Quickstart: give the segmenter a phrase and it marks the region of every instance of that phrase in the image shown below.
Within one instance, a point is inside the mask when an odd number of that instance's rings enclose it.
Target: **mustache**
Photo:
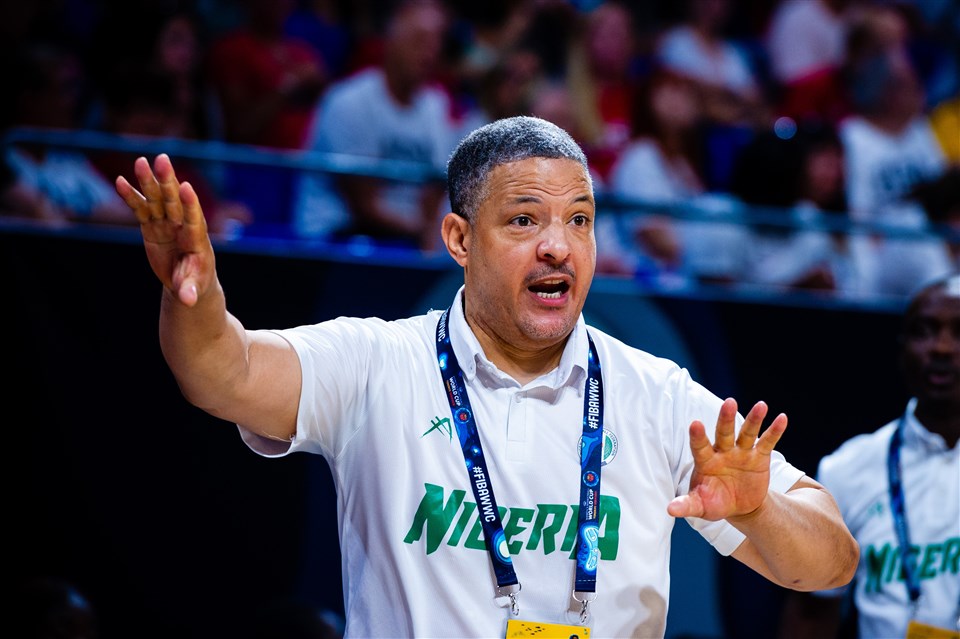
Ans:
[[[545,266],[527,275],[525,279],[525,284],[530,285],[538,281],[552,277],[562,275],[567,277],[574,281],[576,280],[576,276],[572,267],[566,263],[555,267]]]

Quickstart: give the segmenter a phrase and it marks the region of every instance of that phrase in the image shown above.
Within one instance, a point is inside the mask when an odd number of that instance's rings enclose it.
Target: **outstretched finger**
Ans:
[[[189,182],[184,182],[179,185],[178,196],[184,207],[184,216],[183,220],[186,226],[190,228],[192,232],[205,234],[207,229],[205,217],[196,192]]]
[[[163,207],[166,217],[175,224],[180,224],[184,217],[179,190],[179,183],[168,155],[162,152],[154,161],[154,172],[158,181],[163,201]]]
[[[149,220],[155,221],[162,220],[165,216],[163,208],[163,198],[159,183],[156,178],[146,158],[141,156],[134,162],[134,171],[141,188],[141,191],[146,199],[146,204],[149,215]]]
[[[722,405],[717,420],[715,435],[715,441],[716,449],[723,451],[732,449],[735,441],[735,430],[737,411],[737,406],[736,401],[732,398],[727,398]]]
[[[701,422],[696,420],[691,423],[689,430],[690,447],[693,458],[696,465],[701,465],[707,462],[714,454],[714,448],[706,434],[706,430],[705,425]]]
[[[764,401],[758,401],[752,408],[747,415],[741,427],[737,441],[737,446],[742,449],[751,449],[755,444],[763,422],[768,412],[768,408]]]
[[[143,224],[149,221],[150,214],[146,204],[146,198],[138,191],[122,176],[118,176],[115,182],[115,187],[118,194],[135,214],[139,223]]]
[[[774,420],[759,439],[756,446],[757,450],[765,455],[770,455],[781,438],[787,427],[788,420],[786,414],[780,413]]]

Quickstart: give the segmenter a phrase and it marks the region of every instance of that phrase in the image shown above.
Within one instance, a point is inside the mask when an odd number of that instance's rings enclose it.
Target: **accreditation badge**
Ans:
[[[506,639],[517,639],[529,637],[536,637],[542,639],[590,639],[590,628],[585,626],[557,624],[509,619],[507,623]]]
[[[960,639],[960,631],[943,628],[919,622],[915,620],[911,620],[908,625],[906,639]]]

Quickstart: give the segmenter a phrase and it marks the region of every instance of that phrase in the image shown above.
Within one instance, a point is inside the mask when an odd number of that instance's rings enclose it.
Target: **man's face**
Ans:
[[[393,25],[387,47],[395,72],[402,75],[402,80],[414,86],[418,86],[430,80],[438,68],[442,58],[443,41],[447,26],[446,18],[441,8],[437,5],[425,2],[407,7]]]
[[[585,301],[595,269],[596,249],[594,234],[595,205],[591,186],[583,167],[576,160],[531,158],[497,166],[488,177],[487,196],[479,208],[464,240],[466,254],[458,260],[465,268],[467,318],[474,330],[478,329],[516,349],[534,350],[551,346],[565,339],[575,326]]]
[[[922,402],[945,403],[960,408],[960,291],[940,287],[927,292],[909,312],[905,321],[905,338],[901,354],[901,361],[908,390]]]

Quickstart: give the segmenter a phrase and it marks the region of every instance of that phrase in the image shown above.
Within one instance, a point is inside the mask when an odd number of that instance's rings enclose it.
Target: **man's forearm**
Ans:
[[[795,590],[806,591],[827,589],[845,585],[853,578],[859,557],[859,547],[844,523],[832,497],[823,489],[808,484],[797,486],[784,494],[771,491],[757,510],[747,515],[728,519],[728,521],[747,536],[747,541],[735,551],[734,556],[781,586]]]
[[[188,307],[180,302],[172,291],[164,288],[160,318],[160,345],[165,358],[186,399],[195,405],[212,413],[216,412],[228,389],[237,387],[236,380],[246,372],[246,336],[242,325],[226,311],[224,295],[218,283],[201,297],[194,306]]]

